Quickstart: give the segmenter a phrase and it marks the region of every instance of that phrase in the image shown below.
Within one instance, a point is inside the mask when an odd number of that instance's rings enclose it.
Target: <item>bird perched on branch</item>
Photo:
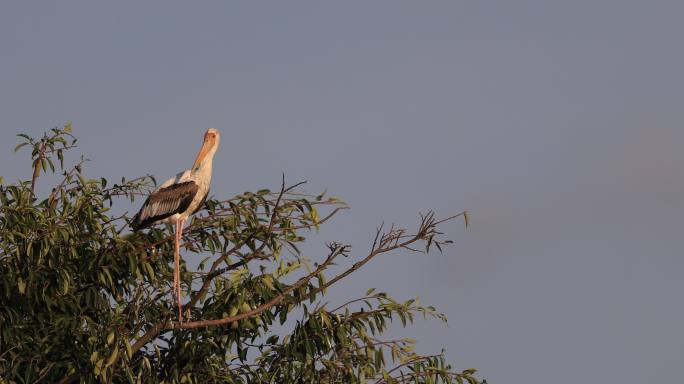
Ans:
[[[174,281],[173,291],[176,298],[179,315],[179,322],[183,322],[180,283],[180,243],[184,224],[187,218],[199,210],[208,195],[212,173],[212,162],[219,145],[220,137],[218,130],[211,128],[205,132],[202,146],[191,169],[180,173],[165,182],[150,194],[131,223],[134,232],[157,223],[166,222],[175,224]]]

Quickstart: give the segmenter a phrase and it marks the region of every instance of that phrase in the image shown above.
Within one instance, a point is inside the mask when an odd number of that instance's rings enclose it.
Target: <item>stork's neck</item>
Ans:
[[[210,181],[212,173],[213,153],[206,157],[204,161],[203,161],[197,166],[191,170],[192,175],[206,180],[208,182]]]

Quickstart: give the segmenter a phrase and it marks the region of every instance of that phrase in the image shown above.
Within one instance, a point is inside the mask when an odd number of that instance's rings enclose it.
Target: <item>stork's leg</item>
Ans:
[[[180,263],[180,241],[182,230],[182,223],[180,220],[175,222],[175,241],[174,264],[174,280],[173,293],[176,298],[178,309],[179,316],[178,321],[182,323],[181,309],[180,286],[180,275],[179,271]]]
[[[177,298],[177,302],[179,314],[179,322],[182,324],[183,320],[182,299],[180,281],[180,243],[182,240],[182,234],[185,220],[179,220],[178,239],[177,246],[178,252],[177,250],[176,266],[175,271],[176,269],[177,281],[178,281],[176,294]]]

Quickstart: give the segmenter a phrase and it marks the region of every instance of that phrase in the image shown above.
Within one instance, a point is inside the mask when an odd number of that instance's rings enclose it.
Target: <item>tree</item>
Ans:
[[[347,207],[342,201],[325,195],[311,196],[297,192],[301,183],[288,186],[283,179],[279,189],[247,192],[227,200],[210,199],[183,233],[183,251],[204,256],[196,271],[181,270],[189,321],[178,324],[171,295],[173,236],[171,227],[156,226],[147,232],[129,233],[127,214],[115,216],[109,212],[145,194],[156,183],[150,175],[110,185],[106,179],[87,179],[83,173],[84,158],[71,167],[64,166],[64,153],[77,145],[69,125],[53,129],[38,140],[22,134],[22,142],[14,149],[31,148],[32,172],[31,180],[0,184],[0,383],[82,382],[131,383],[197,383],[216,382],[239,383],[327,383],[478,382],[472,369],[455,373],[441,354],[427,356],[414,353],[412,339],[382,339],[382,335],[393,320],[405,326],[418,314],[446,321],[444,315],[411,299],[402,303],[370,288],[365,295],[334,306],[323,300],[327,290],[380,255],[402,249],[423,253],[450,243],[438,231],[439,225],[460,215],[467,220],[466,212],[439,221],[433,213],[422,215],[416,231],[380,226],[369,252],[352,262],[349,246],[332,242],[317,263],[304,257],[298,248],[309,235]],[[42,174],[60,172],[58,183],[45,198],[37,196],[36,185]]]

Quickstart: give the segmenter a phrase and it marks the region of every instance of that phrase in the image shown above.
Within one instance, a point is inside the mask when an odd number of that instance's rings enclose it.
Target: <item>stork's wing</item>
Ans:
[[[156,191],[149,196],[134,219],[131,225],[135,231],[149,226],[155,222],[162,220],[177,213],[184,212],[190,205],[198,190],[198,185],[193,181],[188,181],[167,186]]]

